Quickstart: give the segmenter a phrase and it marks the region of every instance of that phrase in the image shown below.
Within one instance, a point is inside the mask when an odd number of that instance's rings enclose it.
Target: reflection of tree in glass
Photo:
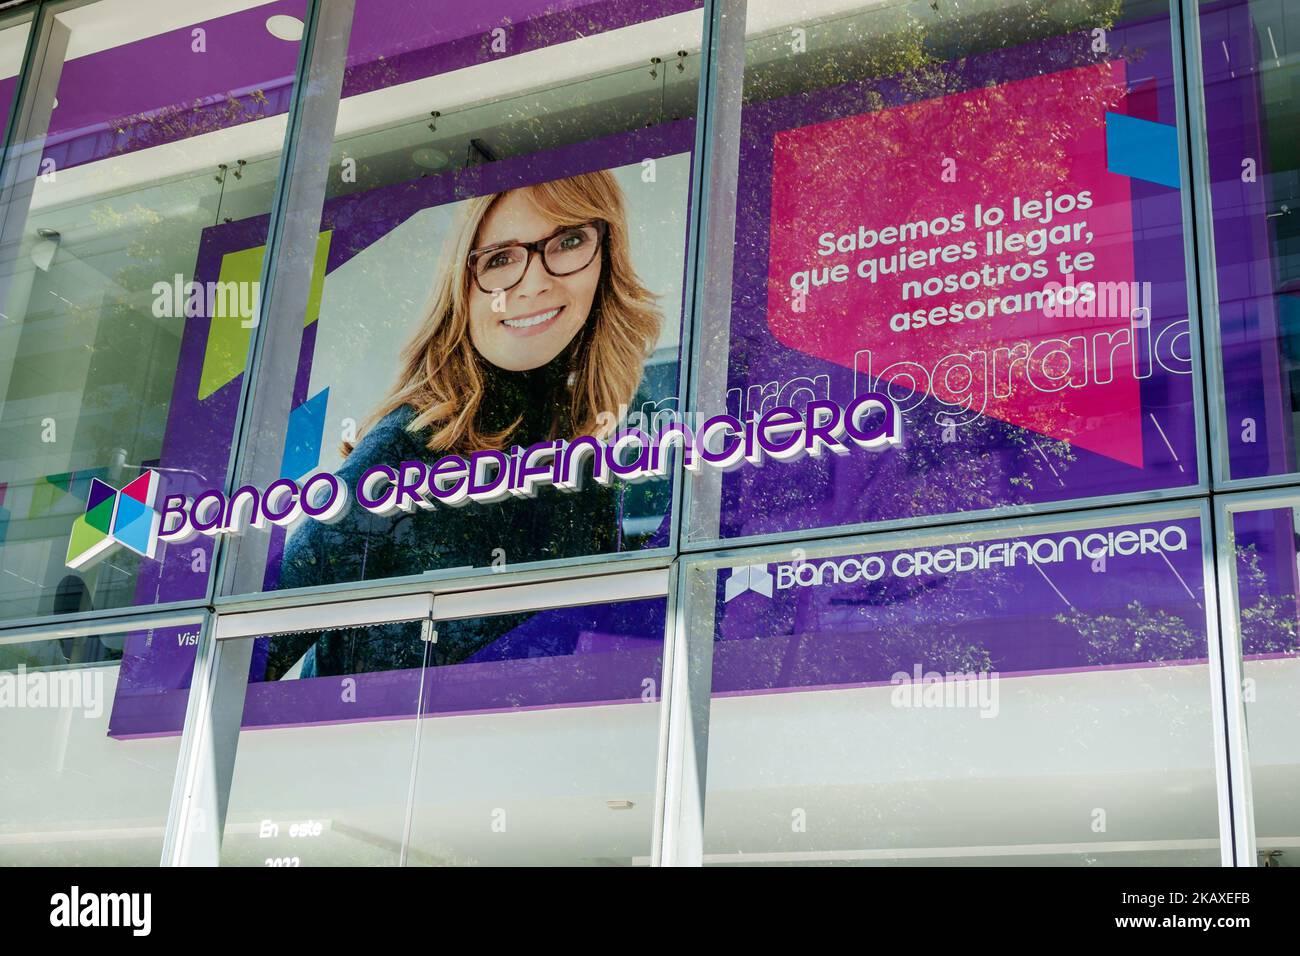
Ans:
[[[1243,655],[1294,653],[1300,650],[1300,641],[1297,634],[1297,599],[1295,594],[1278,594],[1270,592],[1268,576],[1260,566],[1260,558],[1255,544],[1237,548],[1239,601],[1247,592],[1255,595],[1253,603],[1247,605],[1242,601],[1238,617]]]
[[[1203,632],[1191,627],[1180,617],[1160,609],[1148,609],[1137,599],[1125,605],[1126,615],[1092,614],[1075,608],[1069,614],[1059,614],[1053,619],[1074,628],[1086,642],[1089,664],[1101,665],[1202,659],[1206,653],[1206,640]]]
[[[816,587],[803,590],[791,625],[774,619],[769,636],[746,641],[746,672],[763,675],[763,688],[883,681],[900,672],[912,673],[914,667],[945,673],[991,672],[996,669],[990,649],[963,626],[1012,607],[1023,587],[1000,569],[980,573],[978,584],[966,584],[961,576],[937,576],[927,579],[888,579],[853,588],[840,587],[830,599]],[[971,610],[970,593],[976,586],[981,595],[996,595],[994,609]]]
[[[228,91],[220,97],[197,98],[191,103],[175,103],[153,110],[126,115],[105,124],[118,135],[110,154],[118,154],[152,147],[228,128],[271,116],[271,103],[263,89],[258,88],[241,95]],[[292,80],[287,77],[283,82],[286,87]]]

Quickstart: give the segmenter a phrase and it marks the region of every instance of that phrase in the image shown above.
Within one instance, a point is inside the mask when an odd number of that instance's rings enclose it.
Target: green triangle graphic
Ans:
[[[116,496],[107,499],[85,513],[84,520],[89,527],[96,530],[102,534],[106,535],[110,532],[110,528]]]
[[[67,557],[69,561],[85,552],[106,538],[106,534],[89,525],[83,516],[76,519],[73,524],[68,547]]]

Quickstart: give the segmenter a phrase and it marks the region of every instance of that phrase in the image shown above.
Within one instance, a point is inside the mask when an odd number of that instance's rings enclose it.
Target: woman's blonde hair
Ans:
[[[567,439],[582,435],[608,435],[639,384],[645,363],[658,338],[663,316],[655,305],[656,296],[641,284],[631,262],[623,192],[609,171],[599,171],[511,190],[524,193],[542,215],[564,227],[603,218],[609,225],[602,254],[601,272],[589,317],[575,337],[571,397],[567,421],[572,434],[556,434]],[[492,435],[479,432],[476,418],[486,392],[480,360],[470,340],[468,308],[472,279],[466,262],[482,222],[504,192],[468,199],[463,221],[449,246],[449,268],[443,269],[434,288],[423,322],[401,353],[400,373],[386,398],[362,427],[362,436],[393,410],[409,405],[417,412],[406,428],[413,433],[430,427],[429,451],[462,454],[479,449],[503,449],[519,421]],[[555,422],[560,423],[565,409],[557,407]],[[353,443],[343,443],[343,454],[351,454]]]

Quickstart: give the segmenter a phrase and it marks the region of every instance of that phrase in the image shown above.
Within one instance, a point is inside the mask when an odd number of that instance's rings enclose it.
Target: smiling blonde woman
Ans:
[[[533,444],[558,438],[606,437],[632,401],[664,321],[653,294],[639,281],[631,261],[623,193],[611,173],[600,171],[468,200],[422,322],[402,352],[396,380],[354,444],[344,443],[346,459],[338,473],[351,489],[370,466]],[[638,546],[622,537],[622,488],[588,481],[577,494],[544,487],[535,498],[378,516],[356,507],[334,525],[309,521],[292,534],[286,546],[276,587],[289,588],[419,574],[446,568],[498,566],[624,550]],[[374,630],[366,637],[343,631],[276,639],[269,652],[267,676],[283,676],[307,650],[302,676],[421,666],[422,642]],[[491,641],[510,621],[496,618],[441,630],[431,663],[456,663]]]
[[[660,332],[662,316],[632,266],[623,194],[610,172],[599,171],[468,200],[462,223],[449,249],[449,267],[440,274],[424,321],[403,351],[401,369],[389,395],[363,428],[363,433],[403,407],[415,411],[406,427],[413,432],[429,430],[425,445],[430,451],[462,453],[533,441],[590,434],[603,437],[632,398]],[[516,435],[517,422],[501,430],[484,422],[502,417],[484,409],[501,398],[488,388],[494,372],[532,371],[544,367],[560,358],[566,378],[547,435]]]

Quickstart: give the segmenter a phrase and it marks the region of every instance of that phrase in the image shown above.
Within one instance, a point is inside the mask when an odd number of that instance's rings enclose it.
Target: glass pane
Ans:
[[[168,646],[196,646],[201,626],[198,622],[144,630],[18,643],[0,643],[0,865],[35,866],[157,866],[160,861],[192,671],[149,667],[165,657]]]
[[[1195,519],[1172,517],[1094,526],[1075,518],[1067,531],[1023,527],[1015,532],[932,533],[904,545],[808,548],[808,554],[773,553],[767,562],[720,568],[710,562],[691,571],[690,637],[713,642],[712,703],[709,721],[705,857],[711,863],[1075,865],[1217,864],[1219,851],[1201,528]]]
[[[1223,362],[1228,476],[1234,479],[1297,472],[1296,415],[1300,408],[1300,204],[1300,108],[1295,99],[1300,70],[1289,44],[1300,35],[1300,8],[1283,0],[1235,0],[1199,4],[1210,200],[1213,216],[1214,256]]]
[[[1246,710],[1256,838],[1260,864],[1294,867],[1300,840],[1300,745],[1294,731],[1300,719],[1300,604],[1297,559],[1300,536],[1300,500],[1293,508],[1236,513],[1231,518],[1236,557],[1237,609],[1243,668],[1243,695]]]
[[[654,599],[439,622],[432,667],[425,673],[425,692],[409,856],[411,865],[647,865],[650,858],[660,713],[659,699],[666,599]]]
[[[699,475],[690,532],[696,541],[965,512],[1187,486],[1198,479],[1192,325],[1189,316],[1172,28],[1166,3],[1130,0],[845,3],[752,0],[748,12],[731,314],[725,366],[703,367],[700,412],[757,420],[779,406],[804,414],[814,398],[846,407],[863,393],[884,392],[902,412],[901,443],[875,455],[861,450]]]
[[[40,23],[49,40],[7,170],[5,239],[17,249],[0,273],[0,513],[0,616],[19,617],[204,598],[213,539],[170,545],[159,541],[153,521],[167,494],[192,496],[224,485],[260,282],[260,264],[277,169],[299,44],[278,26],[304,15],[305,0],[241,5],[238,12],[217,14],[202,0],[154,4],[148,17],[136,0],[103,0],[93,4],[47,4]],[[231,229],[242,233],[241,254],[227,255]]]
[[[255,866],[396,865],[400,862],[419,712],[420,679],[427,649],[420,621],[256,638],[221,850],[221,865]]]
[[[671,487],[667,477],[640,483],[587,480],[577,493],[561,494],[546,476],[528,494],[516,483],[503,502],[492,491],[511,479],[496,468],[517,449],[535,449],[534,468],[545,461],[548,442],[601,434],[676,407],[691,158],[701,25],[698,0],[662,0],[636,4],[587,0],[466,7],[452,14],[417,0],[359,0],[352,17],[331,159],[322,193],[314,278],[303,326],[264,354],[256,432],[271,439],[247,449],[239,482],[263,489],[269,481],[336,471],[354,497],[364,476],[378,476],[365,507],[354,507],[331,526],[317,522],[243,535],[228,590],[236,592],[330,584],[476,567],[499,570],[539,561],[666,547]],[[457,508],[432,490],[427,472],[440,461],[446,486],[469,497]],[[449,473],[474,454],[485,469],[472,487]],[[222,252],[234,256],[247,244],[234,223]]]

